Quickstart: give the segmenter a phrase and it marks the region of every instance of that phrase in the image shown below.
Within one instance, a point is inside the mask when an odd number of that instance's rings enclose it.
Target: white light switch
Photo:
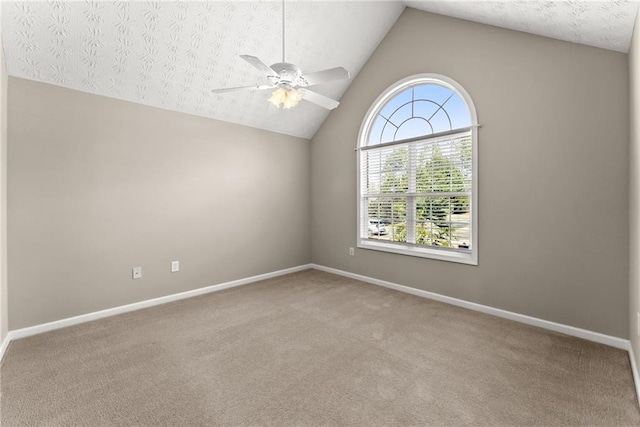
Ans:
[[[172,261],[171,264],[171,272],[178,272],[179,270],[179,261]]]
[[[132,278],[134,279],[138,279],[142,277],[142,272],[141,267],[134,267],[132,273]]]

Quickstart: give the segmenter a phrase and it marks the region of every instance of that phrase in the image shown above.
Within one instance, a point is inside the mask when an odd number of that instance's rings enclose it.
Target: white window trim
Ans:
[[[386,89],[369,108],[361,125],[358,137],[357,174],[357,247],[361,248],[432,259],[474,265],[478,265],[478,132],[478,121],[475,106],[467,91],[456,81],[446,76],[432,73],[425,73],[411,76],[397,82]],[[467,252],[459,252],[454,249],[408,246],[401,243],[367,239],[367,225],[362,223],[361,165],[360,148],[366,147],[373,122],[381,108],[392,98],[408,88],[419,84],[436,84],[447,87],[460,95],[465,102],[471,115],[472,155],[472,193],[470,205],[471,211],[471,250]]]

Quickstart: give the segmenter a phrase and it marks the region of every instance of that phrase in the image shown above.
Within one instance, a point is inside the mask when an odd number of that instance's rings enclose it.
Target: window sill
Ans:
[[[458,252],[454,250],[442,250],[423,247],[408,246],[400,244],[396,244],[389,242],[382,242],[359,238],[357,248],[366,249],[392,253],[397,254],[431,259],[473,265],[478,265],[477,256],[476,252]]]

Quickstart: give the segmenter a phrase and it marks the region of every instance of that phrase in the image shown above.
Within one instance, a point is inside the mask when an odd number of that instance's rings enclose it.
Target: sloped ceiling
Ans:
[[[290,110],[280,110],[266,102],[269,92],[251,92],[212,94],[210,89],[264,83],[264,76],[237,56],[241,54],[255,55],[270,64],[282,61],[282,5],[280,1],[206,2],[53,1],[49,2],[2,2],[2,34],[9,75],[45,82],[88,92],[306,138],[311,138],[329,114],[327,110],[305,102]],[[634,1],[453,1],[328,1],[288,1],[286,8],[286,59],[298,65],[306,73],[343,65],[351,72],[351,80],[331,83],[313,89],[338,100],[407,5],[427,11],[627,53],[638,3]]]
[[[467,1],[462,0],[436,1],[416,1],[410,0],[405,2],[408,6],[431,12],[487,24],[591,46],[628,53],[634,22],[639,2],[634,0],[609,0],[605,1],[577,0],[564,1],[554,0]]]
[[[270,64],[282,61],[282,19],[280,2],[68,2],[2,2],[2,28],[7,68],[10,75],[54,84],[84,91],[311,139],[330,112],[305,101],[292,110],[280,110],[265,101],[271,93],[255,92],[212,94],[214,88],[266,83],[264,75],[239,58],[238,54],[251,54]],[[340,66],[347,68],[355,76],[404,9],[400,2],[288,2],[286,6],[286,60],[297,64],[304,73]],[[338,100],[351,82],[347,81],[330,83],[313,89]]]

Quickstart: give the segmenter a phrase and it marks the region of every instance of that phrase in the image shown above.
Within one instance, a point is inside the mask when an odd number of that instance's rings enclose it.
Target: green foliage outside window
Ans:
[[[469,191],[471,148],[470,138],[462,138],[451,146],[451,152],[444,155],[438,144],[418,146],[414,151],[415,189],[416,194],[432,193],[431,195],[415,197],[416,244],[446,247],[456,246],[450,242],[458,240],[456,225],[451,223],[452,215],[467,213],[469,209],[469,196],[464,195],[454,196],[438,196],[432,194],[441,192],[454,193]],[[407,197],[391,197],[392,194],[409,194],[409,147],[403,146],[395,148],[386,158],[382,171],[380,186],[381,197],[376,202],[369,205],[369,216],[385,221],[390,225],[393,241],[406,242],[407,236],[406,223]],[[385,198],[384,193],[391,196]]]

